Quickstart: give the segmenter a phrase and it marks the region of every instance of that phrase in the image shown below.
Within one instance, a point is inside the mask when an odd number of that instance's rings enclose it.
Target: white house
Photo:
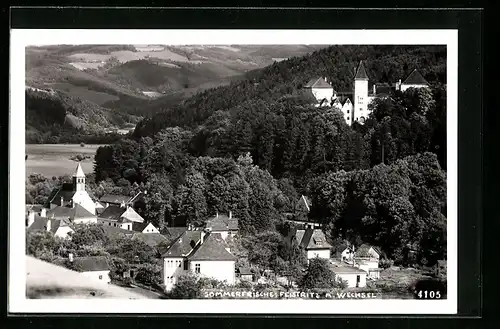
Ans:
[[[312,92],[313,95],[316,99],[319,104],[321,102],[326,99],[328,103],[334,98],[336,97],[336,92],[326,78],[317,77],[312,79],[303,86],[303,88],[308,89]]]
[[[317,257],[326,259],[330,258],[331,245],[326,241],[326,237],[321,229],[316,229],[308,227],[304,230],[300,229],[296,231],[296,238],[299,246],[305,250],[307,255],[307,258],[310,259]]]
[[[405,80],[402,84],[400,79],[400,82],[399,80],[400,86],[399,90],[403,92],[410,88],[425,88],[429,87],[429,84],[417,70],[415,68]]]
[[[137,222],[133,222],[132,225],[132,230],[139,233],[152,234],[159,234],[160,232],[152,223],[148,222],[141,222],[143,223]]]
[[[51,209],[44,211],[42,209],[42,217],[53,219],[65,219],[69,220],[72,224],[88,224],[97,223],[97,217],[82,206],[78,204],[72,202],[68,205],[62,206],[57,206]]]
[[[353,98],[354,106],[353,111],[354,121],[358,121],[363,124],[369,114],[368,105],[370,101],[368,97],[368,82],[369,80],[362,60],[360,63],[356,72],[354,80],[354,100]]]
[[[143,223],[144,219],[129,205],[126,205],[125,207],[113,205],[110,205],[101,213],[97,219],[97,222],[105,226],[111,226],[120,228],[131,231],[133,230],[133,223]]]
[[[69,254],[70,261],[74,263],[74,267],[77,271],[81,272],[82,275],[95,280],[97,282],[108,283],[112,281],[109,275],[110,271],[110,267],[108,263],[106,258],[101,256],[89,257],[75,257],[74,259],[72,254]]]
[[[363,270],[367,273],[369,278],[375,279],[379,279],[381,270],[379,267],[379,262],[381,254],[380,250],[376,247],[366,244],[362,244],[359,248],[355,248],[353,253],[351,248],[347,247],[341,254],[342,261],[353,266]]]
[[[60,189],[54,195],[49,201],[50,209],[60,206],[61,207],[76,205],[78,204],[84,208],[89,212],[94,215],[96,214],[96,204],[97,200],[86,191],[85,186],[85,180],[86,178],[81,166],[79,162],[73,176],[73,183],[64,183]]]
[[[52,232],[54,235],[64,239],[69,238],[69,233],[74,231],[70,226],[70,222],[66,219],[51,219],[34,214],[31,214],[28,219],[28,231],[45,231]]]
[[[237,234],[239,228],[238,223],[238,219],[233,217],[230,210],[229,216],[223,215],[216,213],[216,216],[211,218],[207,220],[205,227],[213,233],[219,233],[225,241],[228,236],[233,236]]]
[[[366,287],[366,279],[367,273],[359,268],[348,266],[340,266],[332,268],[332,271],[335,275],[336,280],[341,280],[346,281],[349,288],[356,287]]]
[[[230,253],[229,248],[222,237],[220,233],[210,233],[208,229],[202,230],[191,230],[186,231],[180,236],[172,242],[166,251],[163,255],[163,280],[167,291],[171,290],[175,285],[179,277],[188,273],[193,273],[200,276],[213,278],[222,281],[226,281],[227,284],[233,284],[235,280],[235,256]]]

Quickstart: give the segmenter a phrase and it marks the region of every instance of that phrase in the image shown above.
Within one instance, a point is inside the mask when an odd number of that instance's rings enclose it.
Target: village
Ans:
[[[73,175],[73,183],[63,185],[50,201],[50,209],[37,205],[26,205],[26,222],[27,232],[46,231],[62,239],[70,239],[76,226],[99,225],[109,234],[120,234],[132,239],[140,239],[152,247],[159,247],[162,242],[170,241],[160,249],[162,261],[162,288],[166,293],[174,288],[179,278],[190,273],[196,276],[214,279],[230,286],[244,282],[250,284],[265,284],[271,277],[284,285],[297,288],[297,284],[287,278],[274,275],[271,270],[266,270],[257,277],[249,268],[236,266],[237,258],[232,252],[227,240],[239,236],[239,227],[238,218],[233,217],[231,211],[227,214],[216,214],[207,220],[205,226],[167,227],[169,239],[151,223],[144,220],[134,208],[142,202],[145,191],[131,197],[122,195],[105,195],[98,200],[85,189],[85,175],[79,163]],[[306,196],[301,196],[296,205],[294,214],[288,214],[290,223],[294,228],[290,230],[289,237],[295,240],[307,257],[308,262],[318,258],[327,260],[336,280],[344,283],[345,288],[365,288],[367,283],[378,280],[383,269],[379,265],[382,253],[377,247],[365,244],[358,247],[349,246],[334,255],[320,224],[296,219],[305,217],[310,210],[311,202]],[[105,256],[79,257],[69,253],[68,260],[85,276],[92,279],[97,283],[111,283],[110,265]],[[122,275],[127,278],[134,279],[133,265],[131,270]]]

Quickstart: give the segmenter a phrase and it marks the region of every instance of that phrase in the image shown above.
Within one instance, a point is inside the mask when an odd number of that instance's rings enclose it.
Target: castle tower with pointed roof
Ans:
[[[81,166],[79,162],[78,165],[73,176],[73,190],[77,192],[81,191],[85,191],[85,175]]]
[[[353,101],[354,105],[353,112],[353,116],[351,122],[358,121],[363,123],[368,116],[368,105],[369,101],[368,94],[368,83],[369,79],[364,66],[363,61],[360,61],[354,79],[354,97]]]

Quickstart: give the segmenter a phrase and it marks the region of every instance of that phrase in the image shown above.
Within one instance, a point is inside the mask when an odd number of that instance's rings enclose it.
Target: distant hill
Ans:
[[[287,45],[282,46],[185,46],[142,45],[61,45],[57,46],[28,47],[26,51],[26,85],[38,88],[49,88],[63,92],[72,97],[77,97],[107,108],[118,109],[122,112],[141,116],[155,113],[160,107],[155,104],[175,105],[201,91],[224,85],[228,85],[231,81],[249,71],[269,65],[276,61],[293,56],[301,56],[317,49],[322,46]],[[160,102],[154,101],[161,98]]]
[[[62,92],[58,91],[39,89],[28,87],[25,92],[26,102],[26,143],[57,142],[60,137],[65,135],[74,136],[78,134],[85,135],[101,135],[105,132],[113,128],[117,129],[128,126],[132,123],[136,123],[140,118],[115,110],[104,108],[92,102],[86,101],[79,98],[69,96]]]

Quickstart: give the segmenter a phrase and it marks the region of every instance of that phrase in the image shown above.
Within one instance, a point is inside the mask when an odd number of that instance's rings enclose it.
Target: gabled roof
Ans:
[[[203,231],[186,231],[176,239],[168,246],[167,251],[163,255],[163,257],[182,257],[187,255],[191,253],[196,246],[198,245],[201,240],[201,234],[203,234]]]
[[[204,242],[195,249],[187,258],[192,261],[195,260],[202,261],[200,260],[209,261],[232,261],[237,258],[226,249],[227,245],[224,241],[221,235],[216,233],[211,233],[206,237]]]
[[[79,270],[83,272],[96,271],[106,271],[110,269],[110,267],[108,263],[106,258],[101,256],[95,256],[93,257],[76,257],[73,261],[76,266]]]
[[[135,233],[132,231],[126,230],[119,227],[110,226],[106,225],[102,225],[103,230],[108,234],[112,234],[115,235],[120,234],[131,235]]]
[[[54,235],[57,231],[59,227],[69,226],[69,221],[65,219],[52,219],[46,218],[36,215],[35,216],[34,221],[31,226],[28,227],[28,231],[34,231],[38,230],[47,231],[48,221],[51,220],[50,225],[50,232],[54,233]]]
[[[124,195],[119,195],[107,194],[105,195],[98,200],[103,203],[117,204],[128,203],[132,198],[132,197]]]
[[[166,231],[165,233],[169,238],[174,239],[178,238],[181,235],[189,228],[186,227],[169,227],[164,230]]]
[[[305,230],[297,230],[297,238],[300,242],[300,246],[308,250],[319,249],[330,249],[331,245],[326,241],[326,237],[321,229],[316,229],[308,228]],[[299,232],[301,232],[300,234],[299,236]]]
[[[138,233],[134,232],[131,237],[132,239],[136,239],[142,241],[149,246],[153,248],[155,248],[161,243],[168,240],[166,237],[161,234],[157,233]]]
[[[72,199],[75,193],[72,188],[72,184],[70,189],[68,189],[68,185],[62,185],[64,186],[60,188],[52,198],[49,203],[52,204],[60,206],[64,206],[68,204]],[[63,201],[61,204],[61,197]]]
[[[381,252],[377,247],[367,244],[362,244],[362,245],[358,247],[355,251],[356,256],[358,256],[367,255],[370,248],[374,248],[373,249],[379,256],[381,253]]]
[[[80,162],[79,162],[76,169],[74,175],[73,173],[73,177],[85,177],[85,175],[81,166]]]
[[[341,266],[337,267],[333,267],[332,270],[335,274],[366,274],[366,272],[358,268],[350,266]]]
[[[133,222],[132,225],[132,230],[136,232],[140,232],[142,233],[147,226],[151,224],[154,228],[154,225],[152,223],[148,222],[141,222],[143,223],[137,222]]]
[[[117,221],[118,222],[123,222],[127,221],[127,219],[122,217],[122,216],[127,210],[127,208],[122,207],[115,205],[111,205],[104,209],[104,210],[99,216],[99,218]]]
[[[46,214],[47,218],[68,218],[72,220],[83,218],[94,217],[96,216],[90,212],[79,204],[75,204],[75,207],[63,206],[58,206],[52,209],[48,210]]]
[[[206,223],[206,227],[212,229],[212,231],[238,230],[238,219],[233,217],[231,218],[225,215],[218,215],[214,217],[209,219],[208,219]]]
[[[417,70],[418,69],[414,69],[404,81],[402,84],[409,85],[428,85],[428,83],[423,77]]]
[[[307,197],[303,195],[302,195],[295,207],[296,211],[302,211],[309,212],[312,205],[311,200]]]
[[[363,61],[360,61],[359,65],[356,72],[355,79],[356,80],[368,80],[368,77],[364,66]]]
[[[321,77],[317,77],[308,81],[304,86],[304,88],[329,88],[333,89],[333,87],[322,78]]]

